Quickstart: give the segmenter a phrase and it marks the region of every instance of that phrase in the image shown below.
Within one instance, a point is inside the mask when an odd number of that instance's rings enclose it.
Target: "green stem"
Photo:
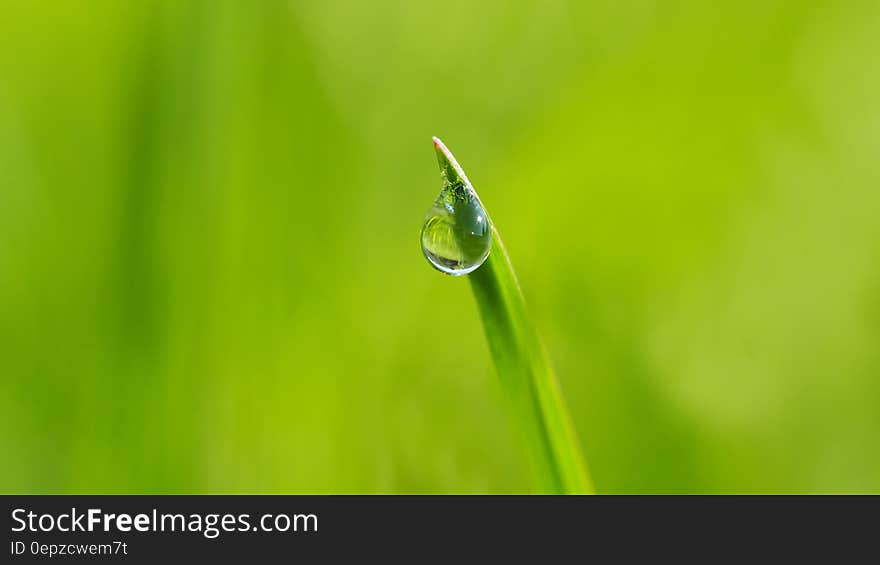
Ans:
[[[528,316],[525,301],[508,255],[497,230],[463,170],[447,147],[435,136],[434,143],[445,187],[449,185],[461,185],[476,198],[491,228],[492,242],[489,256],[481,266],[468,275],[478,305],[497,372],[511,402],[513,417],[519,426],[538,478],[539,490],[551,493],[590,493],[594,491],[578,441],[556,379],[538,335]]]
[[[493,224],[492,228],[493,242],[490,256],[481,267],[469,275],[473,292],[479,308],[492,355],[501,381],[511,401],[514,418],[519,424],[532,461],[538,476],[540,488],[543,492],[588,494],[594,491],[576,435],[557,382],[537,332],[529,320],[524,299],[507,253],[497,230]]]

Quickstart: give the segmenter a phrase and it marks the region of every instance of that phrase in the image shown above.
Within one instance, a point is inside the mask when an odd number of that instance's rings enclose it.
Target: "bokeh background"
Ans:
[[[468,282],[433,272],[418,250],[419,225],[441,185],[429,136],[440,135],[460,159],[504,236],[535,320],[562,384],[598,489],[605,493],[880,492],[880,5],[870,1],[388,1],[78,1],[4,2],[0,25],[0,491],[11,493],[485,493],[533,491],[490,359]]]

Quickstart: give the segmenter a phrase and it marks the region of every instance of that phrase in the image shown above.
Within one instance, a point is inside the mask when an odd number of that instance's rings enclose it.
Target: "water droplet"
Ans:
[[[467,274],[481,266],[489,255],[492,239],[489,219],[477,195],[461,168],[452,155],[439,139],[434,138],[443,181],[442,189],[427,214],[421,233],[421,244],[424,255],[433,266],[442,272],[455,276]]]

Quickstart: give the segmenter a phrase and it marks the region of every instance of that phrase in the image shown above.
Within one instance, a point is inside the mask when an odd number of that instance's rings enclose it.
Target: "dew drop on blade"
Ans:
[[[474,271],[484,263],[490,253],[492,238],[489,219],[478,197],[452,156],[439,140],[435,140],[443,183],[441,191],[426,216],[421,233],[421,245],[424,255],[435,268],[445,273],[455,276],[467,274]]]

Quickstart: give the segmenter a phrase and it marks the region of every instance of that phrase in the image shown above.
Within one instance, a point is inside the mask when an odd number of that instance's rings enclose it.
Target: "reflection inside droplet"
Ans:
[[[443,182],[443,188],[428,212],[421,233],[421,245],[424,255],[433,266],[443,272],[454,276],[468,274],[482,265],[488,257],[491,247],[492,239],[490,225],[485,210],[460,168],[440,141],[435,139]]]

